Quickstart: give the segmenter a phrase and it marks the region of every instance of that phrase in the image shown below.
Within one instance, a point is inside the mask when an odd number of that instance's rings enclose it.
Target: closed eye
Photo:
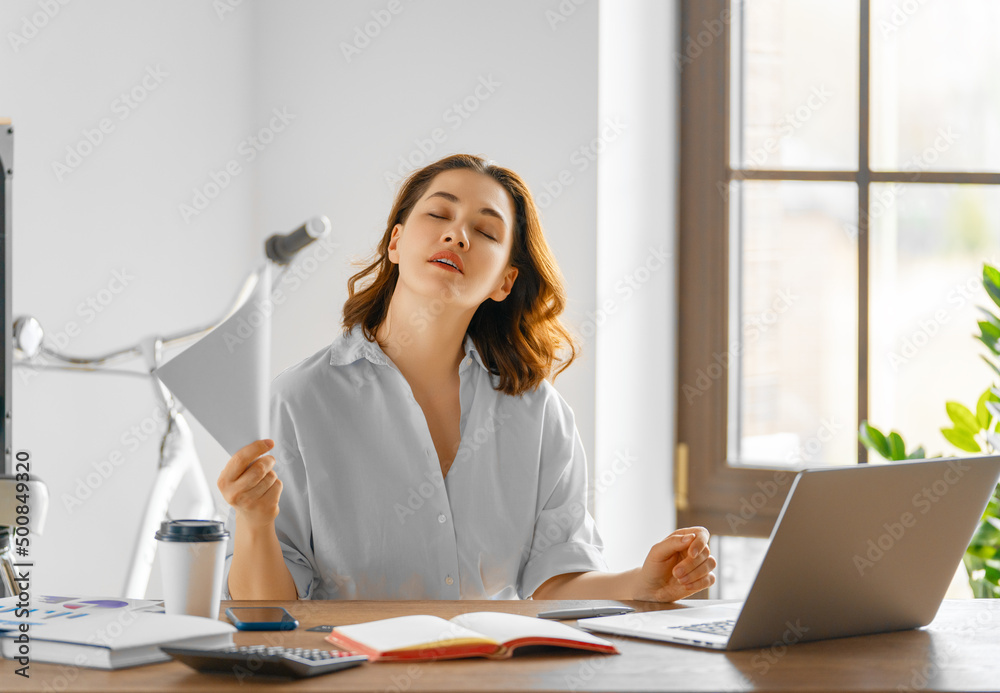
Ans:
[[[496,241],[496,238],[481,230],[482,229],[476,229],[483,235],[488,238],[492,240]],[[428,216],[438,219],[446,219],[446,217],[439,216],[432,213],[428,213]]]

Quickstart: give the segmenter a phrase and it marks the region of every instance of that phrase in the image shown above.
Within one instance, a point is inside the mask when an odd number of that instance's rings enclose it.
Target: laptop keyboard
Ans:
[[[736,622],[736,619],[729,619],[685,626],[677,626],[672,629],[690,631],[725,636],[731,634]]]

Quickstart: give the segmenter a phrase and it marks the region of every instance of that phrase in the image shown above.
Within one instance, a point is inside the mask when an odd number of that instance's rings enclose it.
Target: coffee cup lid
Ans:
[[[159,541],[192,542],[218,541],[229,537],[229,533],[225,528],[224,523],[219,521],[191,519],[175,520],[161,522],[160,530],[156,532],[155,537]]]

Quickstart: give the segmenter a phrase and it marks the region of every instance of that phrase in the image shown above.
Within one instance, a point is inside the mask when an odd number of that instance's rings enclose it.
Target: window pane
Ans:
[[[729,457],[732,462],[789,466],[809,464],[847,464],[857,462],[857,241],[852,231],[857,214],[857,187],[852,183],[769,182],[757,181],[739,184],[742,233],[736,233],[731,245],[738,260],[730,285],[742,290],[731,297],[730,353],[737,371],[730,370],[730,404]]]
[[[855,0],[748,0],[732,6],[742,9],[743,33],[734,46],[742,39],[742,50],[734,50],[737,61],[732,73],[741,86],[733,101],[732,121],[737,125],[735,134],[737,144],[731,155],[733,168],[770,169],[854,169],[857,165],[858,135],[859,3]],[[740,54],[743,59],[742,67],[738,63]]]
[[[997,69],[1000,64],[1000,43],[995,40],[1000,21],[1000,3],[995,0],[873,0],[871,21],[872,69],[871,88],[872,110],[872,165],[873,169],[1000,171],[1000,80]]]
[[[977,307],[992,305],[981,284],[984,261],[997,267],[1000,257],[1000,189],[992,186],[887,184],[872,186],[870,303],[871,405],[870,422],[881,430],[895,429],[903,435],[908,451],[922,443],[930,454],[956,454],[940,433],[940,428],[950,425],[945,409],[946,400],[959,401],[974,411],[979,394],[996,378],[979,356],[987,350],[973,335],[979,334],[977,321],[983,317]]]
[[[713,551],[718,560],[717,580],[718,592],[717,598],[745,600],[756,576],[769,544],[769,539],[758,538],[722,536],[716,535]]]

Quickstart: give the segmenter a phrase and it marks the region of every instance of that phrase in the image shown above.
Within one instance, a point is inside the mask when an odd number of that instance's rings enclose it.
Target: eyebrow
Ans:
[[[429,199],[435,197],[441,197],[455,203],[459,203],[460,199],[456,196],[450,193],[442,191],[438,191],[430,195],[425,199]],[[505,224],[506,224],[505,218],[496,210],[490,207],[484,207],[478,211],[482,214],[495,217]]]

